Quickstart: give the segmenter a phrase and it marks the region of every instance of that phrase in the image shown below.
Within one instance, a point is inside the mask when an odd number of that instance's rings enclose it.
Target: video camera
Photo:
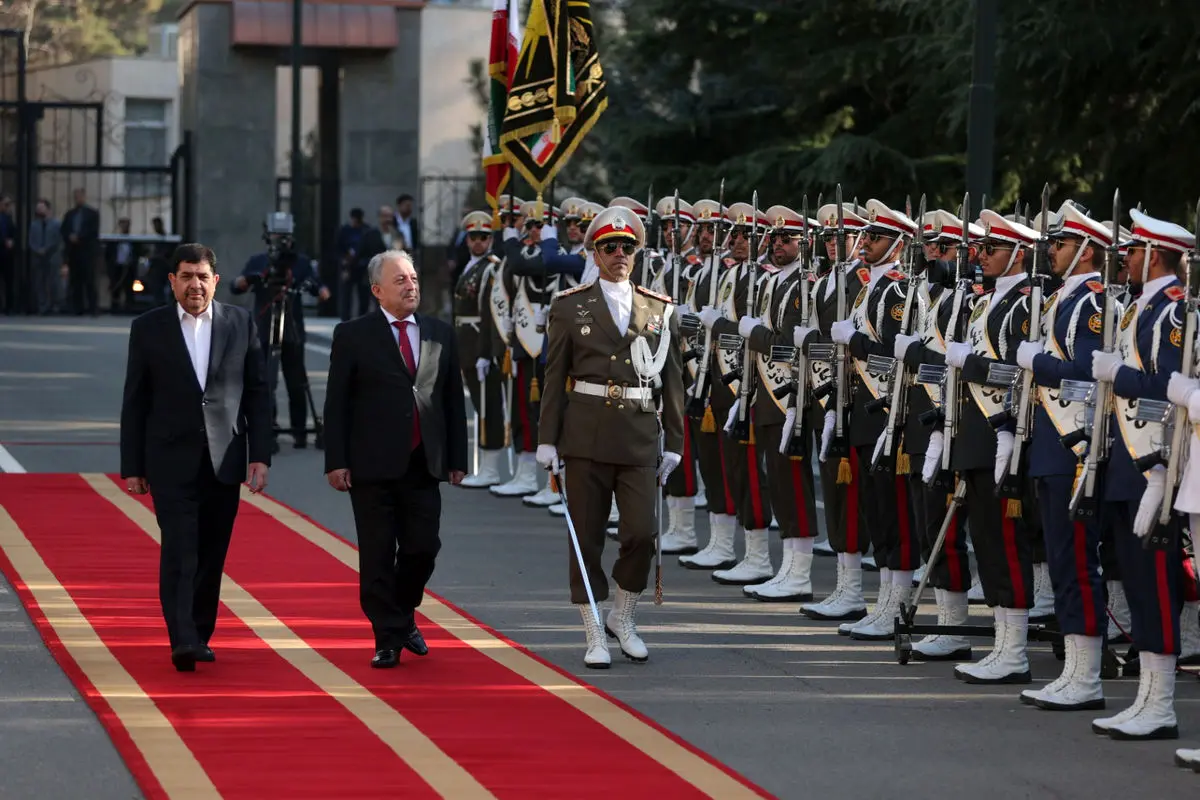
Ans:
[[[295,262],[294,241],[294,220],[291,214],[284,212],[274,212],[267,215],[263,225],[263,240],[266,245],[269,265],[263,280],[270,287],[285,287],[290,279],[290,271]]]

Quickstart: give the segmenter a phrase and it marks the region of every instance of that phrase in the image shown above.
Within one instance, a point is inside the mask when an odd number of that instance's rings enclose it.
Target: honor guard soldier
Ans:
[[[595,254],[600,280],[562,292],[553,300],[548,318],[548,340],[538,462],[561,475],[563,492],[586,570],[572,557],[570,569],[571,601],[579,607],[587,634],[586,666],[604,669],[610,663],[606,630],[618,640],[623,655],[636,662],[644,662],[649,654],[635,626],[634,610],[647,584],[656,539],[656,509],[659,487],[679,463],[683,440],[683,389],[680,352],[675,342],[679,325],[669,298],[633,285],[628,278],[636,250],[644,246],[644,225],[626,208],[610,208],[598,215],[589,228],[586,241]],[[588,585],[598,603],[608,598],[609,587],[601,562],[609,504],[614,495],[620,508],[619,553],[612,572],[617,596],[602,628],[588,604]],[[661,403],[661,424],[655,403]]]
[[[803,216],[784,206],[772,206],[765,214],[771,225],[769,236],[771,264],[778,270],[764,281],[754,316],[743,316],[738,323],[738,333],[751,344],[759,381],[754,407],[754,420],[760,451],[764,460],[771,507],[779,523],[784,554],[779,571],[767,582],[745,586],[743,590],[746,595],[763,601],[807,601],[812,599],[811,571],[814,539],[817,529],[814,479],[807,448],[790,457],[785,432],[791,439],[797,411],[792,410],[792,426],[785,426],[789,409],[787,389],[796,375],[789,362],[773,361],[772,348],[776,346],[793,347],[795,327],[803,324],[801,309],[809,309],[809,300],[801,294],[811,292],[812,281],[801,260],[801,240],[807,227]],[[803,425],[805,409],[799,410]],[[809,225],[815,229],[816,221],[810,220]],[[803,430],[794,432],[802,439]]]
[[[740,364],[745,348],[731,350],[718,347],[710,397],[715,422],[723,428],[722,455],[737,520],[744,532],[745,546],[743,559],[732,568],[714,570],[712,579],[726,585],[746,585],[765,581],[774,576],[768,545],[768,530],[772,518],[764,468],[756,442],[752,404],[757,375],[753,363]],[[775,270],[756,263],[750,247],[766,232],[765,220],[750,203],[735,203],[726,210],[726,221],[729,225],[727,270],[720,280],[718,305],[703,307],[698,316],[715,341],[722,335],[738,336],[739,319],[750,314],[751,281],[757,298],[766,279]],[[745,432],[731,435],[743,402],[751,405],[743,410],[749,425]]]
[[[681,555],[678,563],[688,569],[705,570],[729,569],[737,563],[734,545],[737,521],[731,481],[727,473],[723,452],[725,447],[723,425],[733,398],[730,389],[720,381],[715,340],[701,327],[696,334],[692,351],[695,355],[689,371],[693,375],[689,396],[693,401],[687,422],[695,443],[696,459],[703,484],[712,491],[707,497],[709,537],[706,547],[691,555]],[[695,316],[706,306],[713,305],[718,301],[718,291],[733,261],[724,259],[725,226],[722,205],[717,201],[702,199],[692,206],[696,217],[695,242],[702,263],[694,268],[685,303],[686,312]],[[707,338],[711,346],[707,352],[703,347]],[[719,410],[721,425],[717,423]]]
[[[460,226],[466,235],[469,259],[461,271],[453,293],[454,322],[464,383],[468,388],[478,420],[476,442],[479,463],[476,473],[465,478],[460,485],[469,488],[485,488],[500,483],[500,463],[505,451],[505,420],[500,371],[492,371],[490,360],[484,359],[480,366],[480,353],[484,346],[482,339],[486,334],[484,319],[489,312],[488,297],[484,289],[490,282],[490,274],[499,261],[492,253],[492,215],[483,211],[472,211],[463,218]]]
[[[968,683],[1029,683],[1031,678],[1026,648],[1029,612],[1033,604],[1032,526],[1025,515],[1032,515],[1031,503],[1009,503],[998,497],[997,487],[1007,473],[1015,439],[1009,422],[995,428],[996,421],[1006,419],[1005,390],[988,384],[988,370],[993,363],[1015,364],[1018,343],[1028,338],[1030,314],[1028,299],[1030,286],[1025,263],[1039,235],[1031,229],[985,208],[977,224],[986,231],[978,250],[983,293],[976,299],[962,340],[947,344],[945,364],[958,370],[962,388],[954,439],[943,446],[951,448],[951,468],[966,485],[968,520],[986,603],[993,609],[996,633],[992,651],[981,662],[955,667],[956,677]]]
[[[809,360],[809,377],[814,399],[809,424],[819,458],[820,480],[828,540],[838,559],[837,581],[834,591],[821,602],[801,605],[800,612],[811,619],[836,621],[861,619],[868,614],[862,588],[863,557],[870,546],[868,532],[861,526],[863,505],[867,502],[858,479],[862,471],[852,447],[847,459],[827,459],[827,449],[835,424],[836,393],[828,390],[835,379],[831,363]],[[859,238],[867,224],[866,212],[849,203],[842,203],[842,243],[838,242],[838,205],[831,203],[820,207],[818,214],[830,269],[814,283],[811,316],[806,327],[797,328],[794,334],[794,346],[805,347],[813,343],[830,343],[833,324],[838,321],[837,270],[842,273],[844,307],[848,310],[867,282],[870,271],[862,267],[857,255]],[[840,245],[846,260],[838,264],[837,254]]]
[[[948,528],[939,558],[931,564],[932,550],[947,512],[948,491],[925,483],[923,474],[931,440],[942,441],[943,432],[934,422],[942,402],[941,385],[920,382],[909,389],[907,414],[902,435],[903,451],[909,462],[909,489],[913,507],[913,523],[927,569],[932,570],[928,583],[934,588],[939,626],[963,626],[968,623],[971,574],[966,533],[966,514],[960,510]],[[963,238],[962,221],[943,209],[928,212],[922,220],[923,255],[926,262],[918,293],[919,310],[914,335],[896,335],[893,356],[904,361],[912,373],[919,369],[926,348],[943,361],[955,297],[955,253]],[[970,659],[973,653],[967,637],[931,633],[913,645],[914,657],[919,660],[953,661]],[[984,230],[970,223],[967,240],[983,238]],[[941,453],[941,444],[934,446],[935,460]],[[968,263],[975,258],[975,250],[969,250]]]
[[[1104,580],[1099,559],[1100,529],[1099,520],[1073,521],[1070,507],[1077,469],[1088,443],[1080,429],[1086,413],[1085,403],[1063,399],[1062,380],[1090,381],[1093,352],[1100,348],[1104,306],[1101,274],[1107,249],[1112,243],[1110,230],[1081,212],[1073,203],[1066,203],[1056,226],[1050,230],[1050,271],[1061,286],[1044,301],[1041,342],[1022,341],[1017,352],[1017,365],[1032,372],[1037,397],[1027,471],[1035,484],[1055,598],[1055,616],[1064,639],[1065,661],[1061,676],[1041,690],[1024,690],[1021,701],[1051,710],[1084,710],[1105,708],[1100,673],[1107,624]]]
[[[880,592],[874,611],[855,624],[842,625],[840,631],[856,639],[877,640],[894,637],[894,620],[898,615],[901,602],[911,589],[913,573],[918,565],[919,549],[912,537],[912,522],[905,477],[889,472],[877,472],[871,468],[874,450],[889,415],[872,407],[876,401],[888,399],[880,377],[867,368],[870,356],[893,357],[895,335],[899,333],[907,291],[907,276],[898,269],[905,245],[918,233],[918,223],[875,199],[867,201],[868,224],[860,236],[858,245],[865,281],[854,302],[849,319],[835,322],[830,329],[833,342],[847,345],[852,356],[855,389],[849,425],[849,445],[854,449],[860,469],[858,480],[863,497],[861,519],[870,533],[875,559],[880,568]]]
[[[1137,400],[1166,400],[1170,374],[1180,371],[1185,306],[1183,289],[1177,277],[1183,253],[1195,247],[1195,237],[1182,227],[1135,210],[1130,212],[1133,225],[1127,265],[1132,283],[1141,286],[1141,295],[1122,313],[1117,333],[1118,351],[1093,353],[1092,378],[1112,384],[1113,412],[1110,425],[1113,442],[1103,482],[1104,506],[1100,513],[1111,515],[1115,548],[1131,610],[1133,641],[1140,654],[1139,690],[1133,705],[1114,716],[1092,721],[1093,731],[1123,740],[1178,738],[1174,701],[1176,660],[1180,652],[1181,569],[1178,554],[1180,527],[1173,516],[1167,532],[1172,539],[1166,550],[1145,546],[1142,539],[1154,531],[1165,489],[1165,469],[1158,464],[1143,472],[1137,462],[1157,450],[1162,428],[1153,424],[1135,425]]]

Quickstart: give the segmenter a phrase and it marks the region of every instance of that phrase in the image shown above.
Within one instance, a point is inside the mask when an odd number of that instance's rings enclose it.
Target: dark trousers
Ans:
[[[1007,501],[996,496],[993,470],[988,467],[981,469],[963,470],[959,477],[967,483],[966,504],[970,529],[981,583],[987,606],[1015,609],[1030,609],[1033,604],[1033,583],[1031,527],[1023,517],[1008,517],[1005,513]],[[1030,513],[1030,503],[1023,503],[1023,513]]]
[[[681,456],[681,462],[671,473],[664,488],[665,495],[669,497],[695,497],[698,492],[696,447],[693,442],[693,426],[689,424],[684,426],[683,446]]]
[[[512,395],[509,400],[512,442],[516,453],[535,453],[539,441],[538,422],[540,403],[533,396],[534,379],[538,382],[538,398],[540,398],[540,387],[542,376],[542,366],[536,361],[526,357],[513,361]]]
[[[206,447],[196,478],[186,483],[174,485],[151,481],[151,493],[161,534],[159,595],[171,647],[207,645],[215,630],[224,565],[240,500],[240,484],[224,484],[217,479]]]
[[[820,463],[820,472],[828,541],[836,553],[857,553],[865,555],[871,545],[871,539],[860,523],[866,518],[862,512],[866,501],[864,495],[865,489],[857,449],[850,448],[848,460],[851,478],[848,483],[837,483],[841,460],[831,456],[827,461]],[[819,454],[820,426],[814,429],[816,449]]]
[[[1173,515],[1171,528],[1172,544],[1163,550],[1144,549],[1142,540],[1132,532],[1132,524],[1141,498],[1127,501],[1104,502],[1100,513],[1111,518],[1115,549],[1131,614],[1131,637],[1139,652],[1180,655],[1180,617],[1183,601],[1181,587],[1181,561],[1179,555],[1180,520]]]
[[[407,474],[400,480],[370,482],[354,481],[350,493],[359,547],[360,582],[360,604],[373,629],[376,649],[398,649],[414,627],[414,610],[420,606],[426,585],[433,572],[440,545],[441,496],[437,480],[429,474],[423,444],[412,453]]]
[[[1114,523],[1113,516],[1109,514],[1101,514],[1099,520],[1101,529],[1100,536],[1099,558],[1103,577],[1105,581],[1113,580],[1118,581],[1122,579],[1119,562],[1117,558],[1114,531]]]
[[[1047,561],[1055,596],[1055,616],[1062,633],[1096,637],[1105,635],[1107,628],[1107,595],[1100,567],[1100,525],[1096,523],[1087,524],[1072,520],[1069,507],[1074,480],[1073,475],[1052,475],[1037,478],[1037,505],[1041,515]]]
[[[564,472],[568,512],[575,529],[595,601],[599,603],[609,598],[609,586],[601,560],[606,538],[605,533],[614,495],[619,513],[618,534],[619,551],[611,574],[618,587],[635,594],[646,590],[657,535],[656,504],[659,497],[655,467],[617,465],[580,458],[566,458]],[[568,542],[570,597],[573,604],[588,603],[582,572],[572,545]]]
[[[732,494],[726,475],[722,450],[722,436],[715,432],[702,432],[702,420],[688,418],[687,423],[688,429],[692,432],[698,468],[705,485],[708,514],[729,515],[734,514]]]
[[[503,394],[503,378],[498,369],[490,369],[485,379],[486,393],[486,405],[481,403],[480,384],[473,360],[469,365],[464,361],[461,366],[463,379],[469,393],[477,415],[484,413],[479,440],[480,450],[503,450],[506,445],[506,424]]]
[[[744,443],[722,432],[722,451],[725,464],[725,470],[730,486],[734,503],[734,512],[743,530],[760,530],[767,529],[772,518],[765,469],[757,443]],[[723,420],[718,420],[719,425],[724,425]]]
[[[966,529],[967,513],[965,508],[958,509],[948,528],[940,555],[935,563],[931,564],[932,550],[949,509],[948,504],[950,495],[943,490],[926,485],[920,473],[924,460],[922,455],[911,455],[912,465],[918,472],[908,474],[908,492],[913,501],[914,528],[917,532],[923,558],[931,571],[929,583],[933,587],[956,593],[967,592],[971,584],[971,575],[967,545]]]
[[[9,251],[0,258],[0,312],[8,314],[16,313],[21,310],[16,293],[16,282],[17,260],[14,255],[14,251]]]
[[[68,280],[70,304],[71,311],[75,314],[95,314],[98,309],[98,294],[95,277],[94,258],[90,252],[81,254],[77,253],[71,254],[68,258]]]
[[[308,425],[308,408],[305,389],[306,375],[303,343],[286,339],[281,343],[278,356],[272,355],[268,364],[272,419],[276,419],[277,411],[276,392],[280,370],[282,371],[288,397],[289,421],[294,438],[298,440],[305,439]],[[262,345],[267,349],[267,342]]]
[[[803,456],[793,458],[779,452],[784,425],[780,423],[762,426],[757,429],[758,442],[763,452],[771,507],[778,521],[782,539],[816,537],[817,525],[814,481],[810,453],[806,451]]]
[[[874,448],[872,444],[853,447],[858,461],[858,479],[860,483],[860,508],[863,521],[870,534],[876,565],[890,569],[909,571],[916,569],[919,555],[918,546],[913,536],[914,527],[911,506],[908,499],[907,476],[895,474],[892,470],[877,472],[869,468]]]

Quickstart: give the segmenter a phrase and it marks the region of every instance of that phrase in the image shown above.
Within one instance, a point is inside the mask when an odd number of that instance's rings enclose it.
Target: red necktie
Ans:
[[[415,359],[410,340],[407,334],[407,328],[411,324],[408,320],[398,321],[393,322],[399,333],[399,345],[405,365],[415,381],[416,368]],[[421,442],[421,437],[419,421],[419,413],[414,393],[413,403],[412,442],[412,448],[414,451]]]

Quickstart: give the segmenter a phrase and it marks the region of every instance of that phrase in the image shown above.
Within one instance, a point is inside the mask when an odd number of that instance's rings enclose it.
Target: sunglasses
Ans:
[[[632,256],[636,250],[636,245],[629,243],[606,242],[599,246],[601,251],[608,255],[612,255],[616,253],[618,249],[628,256]]]
[[[773,244],[777,242],[789,243],[800,240],[800,237],[792,234],[782,233],[774,233],[769,236],[769,241]]]
[[[987,243],[980,246],[983,252],[990,256],[994,255],[999,251],[1006,251],[1015,249],[1015,245],[990,243]]]
[[[531,221],[527,221],[525,226],[527,229],[532,228],[541,229],[544,227],[544,223],[540,221],[533,220]]]
[[[468,239],[475,241],[484,240],[490,238],[490,234],[486,233],[472,232],[468,234]]]

